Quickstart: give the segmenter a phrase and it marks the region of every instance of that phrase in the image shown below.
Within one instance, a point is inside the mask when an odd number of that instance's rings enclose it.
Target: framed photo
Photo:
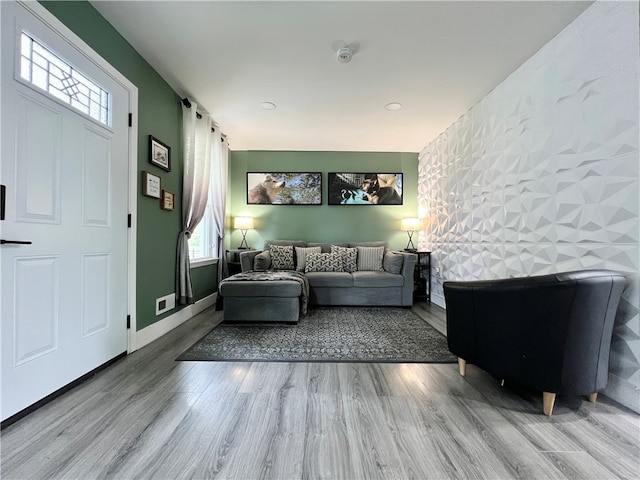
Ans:
[[[151,135],[149,135],[149,162],[154,165],[168,172],[171,172],[171,149],[168,145]]]
[[[322,205],[322,172],[305,173],[295,172],[247,172],[247,205],[265,204],[270,205]]]
[[[403,173],[328,173],[328,205],[403,205]]]
[[[161,199],[161,180],[159,176],[154,175],[146,171],[142,171],[142,194],[146,196]]]
[[[164,211],[165,210],[171,211],[174,210],[174,197],[175,199],[174,193],[170,192],[166,190],[162,190],[161,207]]]

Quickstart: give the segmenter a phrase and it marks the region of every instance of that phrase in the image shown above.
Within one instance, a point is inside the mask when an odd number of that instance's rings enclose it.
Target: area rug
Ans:
[[[389,307],[317,307],[309,309],[306,315],[301,317],[297,325],[290,325],[274,323],[229,324],[221,323],[178,357],[179,361],[233,361],[304,362],[368,362],[391,363],[456,363],[456,357],[448,351],[445,337],[409,309]]]

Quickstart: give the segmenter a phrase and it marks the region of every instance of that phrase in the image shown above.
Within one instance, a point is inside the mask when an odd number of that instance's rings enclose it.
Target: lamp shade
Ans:
[[[401,220],[401,230],[404,231],[414,231],[421,230],[422,226],[422,222],[421,219],[417,218],[406,218]]]
[[[254,228],[253,219],[252,217],[235,217],[234,222],[234,228],[236,229],[240,229],[245,230],[252,229]]]

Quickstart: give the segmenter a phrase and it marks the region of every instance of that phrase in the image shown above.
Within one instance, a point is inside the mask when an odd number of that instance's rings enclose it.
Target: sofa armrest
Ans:
[[[241,271],[244,272],[254,269],[254,262],[255,256],[263,252],[260,250],[249,250],[245,252],[240,252],[239,257],[240,261]]]
[[[417,258],[417,255],[413,253],[403,252],[394,252],[401,255],[402,255],[404,259],[401,271],[400,273],[404,278],[402,293],[402,306],[413,306],[414,282],[414,278],[415,266]]]

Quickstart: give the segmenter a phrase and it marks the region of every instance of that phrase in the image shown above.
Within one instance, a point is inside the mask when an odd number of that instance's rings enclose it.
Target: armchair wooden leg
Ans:
[[[543,413],[548,416],[551,416],[552,414],[553,409],[555,401],[556,395],[555,393],[545,392],[543,392]]]
[[[597,399],[598,392],[589,395],[588,398],[589,402],[594,403],[596,403]]]
[[[460,358],[458,358],[459,375],[464,376],[466,375],[466,362],[464,359]]]

